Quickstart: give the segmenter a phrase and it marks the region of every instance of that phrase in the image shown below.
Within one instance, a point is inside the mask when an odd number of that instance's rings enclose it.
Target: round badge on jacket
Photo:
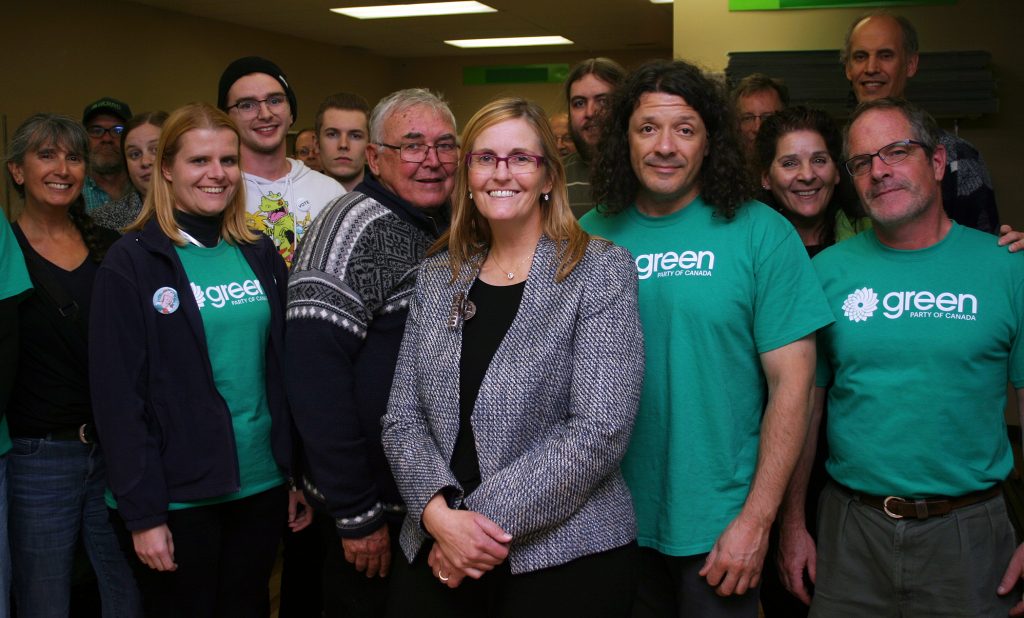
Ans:
[[[173,287],[161,287],[153,294],[153,305],[157,312],[164,314],[169,314],[174,312],[179,308],[180,304],[178,292]]]

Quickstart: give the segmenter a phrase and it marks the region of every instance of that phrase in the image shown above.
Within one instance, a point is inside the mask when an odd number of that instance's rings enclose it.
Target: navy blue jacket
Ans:
[[[89,349],[90,380],[94,415],[106,463],[109,483],[118,504],[119,512],[129,530],[145,530],[166,522],[167,504],[215,497],[239,491],[240,479],[232,421],[227,404],[215,386],[202,320],[187,277],[173,244],[152,218],[142,231],[125,234],[108,252],[95,280],[90,322],[90,340],[98,342]],[[266,355],[266,392],[272,419],[271,445],[276,462],[287,473],[291,473],[292,449],[291,421],[284,388],[284,313],[287,283],[286,267],[271,241],[262,234],[257,243],[238,245],[268,297],[272,317]],[[165,286],[177,291],[180,306],[172,313],[162,313],[154,307],[154,293]]]

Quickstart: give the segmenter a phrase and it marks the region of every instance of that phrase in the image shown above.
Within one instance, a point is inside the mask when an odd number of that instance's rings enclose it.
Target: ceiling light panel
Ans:
[[[329,10],[334,12],[358,19],[376,19],[432,16],[498,12],[494,8],[475,1],[458,1],[454,2],[444,2],[390,5],[333,8]]]
[[[445,40],[446,44],[462,48],[484,48],[507,47],[539,46],[554,45],[570,45],[574,42],[561,36],[535,36],[533,37],[514,37],[479,39]]]

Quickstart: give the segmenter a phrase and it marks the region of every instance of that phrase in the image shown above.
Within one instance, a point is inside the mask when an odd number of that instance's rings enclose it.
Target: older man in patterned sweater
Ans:
[[[444,101],[424,89],[398,90],[379,102],[370,118],[371,143],[367,152],[371,174],[354,191],[336,200],[316,219],[299,250],[289,284],[287,349],[289,397],[306,456],[306,490],[321,501],[334,519],[348,566],[343,562],[337,597],[376,616],[386,601],[386,581],[404,509],[380,443],[380,418],[385,412],[418,265],[447,226],[448,202],[453,186],[458,151],[454,117]]]

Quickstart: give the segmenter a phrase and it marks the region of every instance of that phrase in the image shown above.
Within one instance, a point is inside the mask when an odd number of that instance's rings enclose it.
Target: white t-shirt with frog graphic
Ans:
[[[247,219],[249,227],[265,234],[272,239],[282,257],[290,268],[298,244],[315,217],[329,204],[346,192],[342,185],[333,179],[306,166],[300,160],[288,159],[292,169],[286,176],[276,180],[269,180],[247,173],[242,173],[245,183]]]

